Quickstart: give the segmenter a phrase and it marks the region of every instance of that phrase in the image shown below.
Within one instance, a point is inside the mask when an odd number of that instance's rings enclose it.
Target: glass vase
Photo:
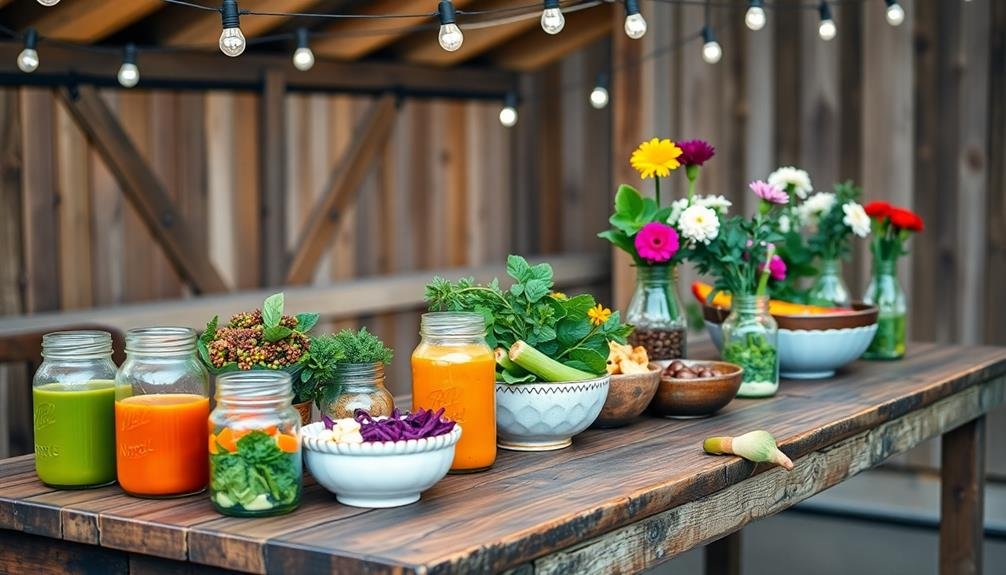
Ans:
[[[624,320],[635,328],[629,339],[629,343],[634,346],[643,346],[646,350],[650,360],[671,360],[687,357],[687,318],[678,294],[677,285],[677,274],[675,266],[639,266],[637,270],[637,279],[636,286]]]
[[[744,371],[738,397],[754,398],[771,397],[777,392],[779,382],[778,329],[775,319],[768,312],[768,296],[740,295],[734,298],[731,312],[722,325],[723,344],[721,353],[723,360],[741,366]]]
[[[834,307],[849,307],[851,303],[850,294],[842,276],[841,261],[837,259],[830,259],[820,261],[820,274],[815,281],[808,294],[810,304],[814,305]]]
[[[384,363],[339,363],[335,370],[332,382],[323,385],[319,407],[321,413],[333,419],[352,418],[356,409],[363,409],[373,417],[390,416],[394,408],[394,400],[392,395],[385,387]]]
[[[874,272],[863,299],[865,303],[877,306],[879,310],[877,331],[870,345],[862,357],[866,359],[886,360],[901,359],[906,353],[906,322],[907,308],[905,294],[896,277],[896,261],[875,260]]]

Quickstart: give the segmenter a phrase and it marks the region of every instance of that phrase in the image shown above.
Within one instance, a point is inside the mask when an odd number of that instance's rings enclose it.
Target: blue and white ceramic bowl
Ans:
[[[604,405],[609,390],[610,376],[605,375],[595,379],[577,382],[564,383],[496,384],[497,434],[497,444],[504,449],[522,451],[547,451],[565,448],[571,445],[573,436],[587,429],[599,415]]]

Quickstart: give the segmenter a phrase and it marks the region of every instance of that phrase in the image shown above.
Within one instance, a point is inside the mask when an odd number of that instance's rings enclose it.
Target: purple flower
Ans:
[[[638,233],[635,238],[635,246],[638,253],[643,259],[652,264],[667,262],[675,255],[679,247],[679,236],[673,227],[657,222],[652,222],[645,225]]]
[[[773,185],[761,180],[750,182],[749,187],[758,197],[769,203],[783,205],[788,203],[789,199],[788,194],[781,189]]]
[[[693,166],[701,166],[707,161],[713,157],[715,153],[715,148],[705,141],[698,139],[677,142],[678,147],[683,151],[679,159],[686,167]]]
[[[780,281],[784,281],[787,273],[787,267],[784,260],[779,255],[774,255],[770,261],[767,267],[773,280]]]

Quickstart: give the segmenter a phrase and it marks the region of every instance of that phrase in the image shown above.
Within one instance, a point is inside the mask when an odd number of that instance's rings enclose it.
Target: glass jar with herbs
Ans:
[[[292,511],[299,505],[302,489],[302,455],[299,434],[301,418],[292,404],[294,397],[290,375],[281,371],[258,370],[223,374],[216,379],[216,406],[209,418],[209,439],[210,499],[215,509],[222,514],[243,517],[278,515]]]
[[[52,487],[77,489],[105,485],[115,482],[115,393],[114,382],[116,367],[112,360],[112,338],[107,331],[66,331],[44,334],[42,342],[43,361],[34,375],[32,391],[35,463],[37,475],[42,482]]]
[[[769,397],[777,392],[779,381],[778,330],[777,323],[768,311],[768,295],[741,295],[733,298],[731,313],[722,323],[722,356],[725,361],[739,365],[743,368],[742,384],[737,396],[750,398]]]
[[[131,495],[154,498],[180,496],[200,492],[205,488],[208,478],[208,466],[205,447],[208,443],[207,419],[209,415],[209,374],[196,356],[196,331],[183,327],[148,327],[129,330],[126,334],[126,360],[117,372],[115,380],[115,414],[117,457],[117,476],[120,486]]]
[[[361,328],[358,332],[343,330],[336,334],[313,338],[311,345],[311,355],[304,373],[308,380],[316,382],[319,398],[318,405],[322,414],[333,419],[352,418],[357,409],[365,410],[373,417],[390,416],[394,408],[394,398],[385,385],[385,365],[390,363],[393,353],[380,339],[365,328]]]

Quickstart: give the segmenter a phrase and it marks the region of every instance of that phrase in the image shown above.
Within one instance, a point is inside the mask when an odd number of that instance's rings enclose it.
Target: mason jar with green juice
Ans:
[[[56,488],[78,489],[106,485],[114,482],[116,477],[115,452],[115,421],[114,414],[116,366],[112,360],[112,338],[107,331],[66,331],[45,334],[42,344],[43,361],[33,378],[33,414],[36,472],[43,483]]]

